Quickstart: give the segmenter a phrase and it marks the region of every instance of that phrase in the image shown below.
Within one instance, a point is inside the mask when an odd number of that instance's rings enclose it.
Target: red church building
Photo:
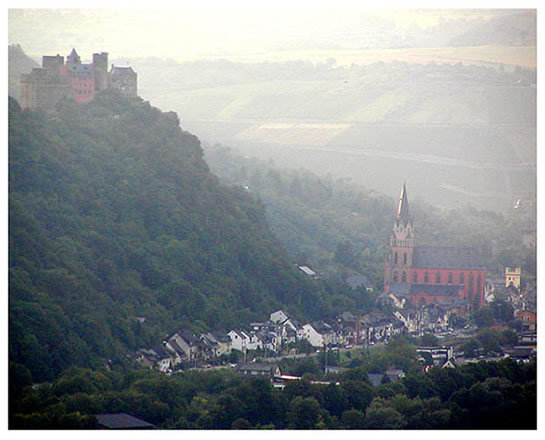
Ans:
[[[484,280],[485,272],[478,250],[471,248],[416,246],[413,222],[409,212],[409,207],[406,188],[404,183],[401,193],[396,216],[390,240],[390,247],[385,264],[384,291],[406,299],[416,307],[434,302],[449,302],[456,298],[467,302],[468,309],[477,309],[484,304]]]

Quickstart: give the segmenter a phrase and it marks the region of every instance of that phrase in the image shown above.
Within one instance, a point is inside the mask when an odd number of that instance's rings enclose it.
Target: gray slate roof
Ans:
[[[423,291],[429,295],[436,296],[448,296],[457,297],[460,287],[461,286],[455,285],[446,285],[424,284],[412,284],[408,295],[415,295]]]
[[[425,292],[432,296],[446,296],[457,297],[460,286],[458,285],[448,285],[426,284],[393,283],[389,286],[389,292],[393,294],[402,296],[411,295],[415,295],[421,292]]]
[[[249,362],[243,363],[245,362],[241,362],[237,364],[236,371],[258,371],[273,372],[277,368],[277,364],[265,363]]]
[[[353,289],[355,289],[362,286],[368,288],[366,287],[371,287],[371,284],[367,277],[363,275],[355,275],[346,279],[346,281],[350,286]]]
[[[439,247],[419,246],[414,248],[413,259],[413,267],[418,268],[453,269],[483,269],[484,267],[478,251],[473,248],[445,247]]]
[[[154,425],[143,420],[137,418],[125,413],[115,413],[113,414],[102,414],[96,415],[99,424],[109,429],[150,429],[154,428]]]

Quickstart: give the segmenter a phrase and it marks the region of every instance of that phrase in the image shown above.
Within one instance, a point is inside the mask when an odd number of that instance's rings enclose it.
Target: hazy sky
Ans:
[[[359,48],[367,40],[372,41],[375,35],[361,35],[361,29],[370,29],[376,33],[392,30],[401,32],[415,26],[422,28],[434,26],[442,19],[461,17],[469,20],[502,13],[498,10],[390,9],[333,8],[334,2],[330,2],[330,7],[312,8],[271,8],[226,7],[166,9],[10,9],[8,13],[8,44],[20,43],[27,54],[38,57],[44,54],[57,54],[66,55],[75,46],[84,61],[88,60],[93,52],[103,50],[109,52],[113,58],[143,56],[154,56],[184,59],[219,57],[229,57],[260,56],[276,50],[321,48],[342,49]]]

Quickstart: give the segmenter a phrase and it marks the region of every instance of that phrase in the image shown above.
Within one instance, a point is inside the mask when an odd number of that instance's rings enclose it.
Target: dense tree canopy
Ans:
[[[22,111],[14,100],[10,100],[9,141],[9,225],[10,359],[27,367],[36,381],[48,380],[72,365],[98,367],[104,359],[123,360],[127,351],[158,343],[167,333],[185,327],[195,330],[226,329],[257,319],[265,319],[275,308],[284,307],[302,320],[334,315],[342,307],[355,304],[356,293],[311,280],[298,272],[266,225],[264,206],[240,189],[220,185],[203,160],[199,139],[181,130],[176,114],[161,112],[140,99],[127,100],[109,90],[84,107],[68,101],[60,103],[52,113]]]

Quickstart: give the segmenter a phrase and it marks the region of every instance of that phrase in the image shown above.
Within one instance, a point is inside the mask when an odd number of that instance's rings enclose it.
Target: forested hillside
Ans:
[[[266,207],[266,217],[271,229],[297,259],[301,262],[307,262],[317,269],[327,271],[334,262],[365,274],[378,289],[383,285],[383,266],[397,201],[382,194],[361,186],[349,178],[334,179],[330,176],[319,176],[305,169],[281,168],[272,162],[241,155],[237,150],[219,145],[205,145],[205,159],[213,171],[223,182],[245,188],[248,193],[263,201]],[[530,279],[536,275],[535,250],[524,248],[522,244],[522,231],[532,223],[527,217],[506,217],[490,211],[480,210],[467,206],[462,209],[439,209],[416,196],[412,186],[413,180],[407,180],[411,213],[415,223],[417,243],[421,245],[442,246],[467,246],[479,248],[488,272],[493,276],[500,276],[506,266],[522,266],[526,277]],[[400,188],[404,181],[398,180],[397,184]]]
[[[222,186],[205,164],[198,139],[180,128],[176,114],[161,112],[140,99],[127,100],[110,92],[84,107],[64,101],[53,114],[22,111],[16,101],[10,99],[9,128],[9,216],[10,360],[28,367],[36,381],[50,379],[70,365],[95,366],[105,359],[123,359],[128,350],[155,344],[169,332],[185,326],[191,329],[225,329],[255,319],[264,319],[275,308],[283,306],[302,320],[330,315],[354,301],[337,289],[337,297],[315,281],[303,277],[288,260],[283,248],[267,228],[263,205],[239,189]]]

